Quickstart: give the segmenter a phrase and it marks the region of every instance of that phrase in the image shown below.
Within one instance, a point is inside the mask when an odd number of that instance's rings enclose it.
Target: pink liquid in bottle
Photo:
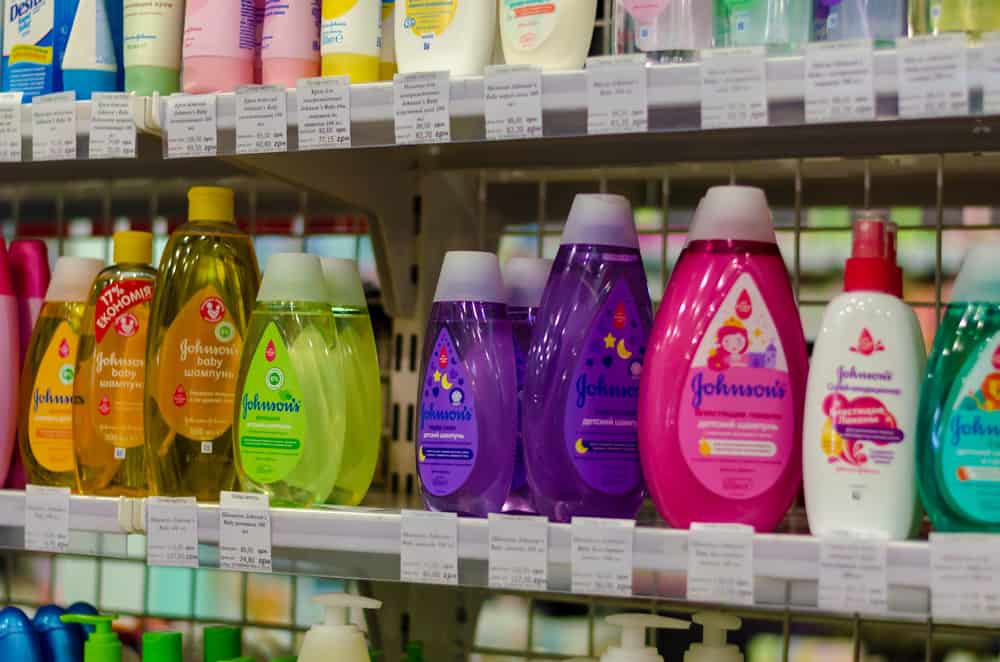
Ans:
[[[295,88],[299,79],[320,76],[320,0],[268,0],[263,22],[262,61],[263,65],[263,83],[280,85],[286,88]]]
[[[183,41],[183,90],[187,93],[205,93],[232,92],[241,85],[254,83],[255,53],[258,41],[258,14],[255,0],[187,0]]]
[[[6,245],[0,237],[0,354],[5,355],[7,360],[0,363],[0,482],[5,481],[9,471],[16,444],[16,424],[17,388],[19,372],[19,364],[12,359],[19,352],[19,337],[17,303],[9,267]]]
[[[749,523],[760,533],[775,530],[798,492],[801,481],[801,432],[808,357],[801,322],[786,270],[775,239],[771,218],[763,191],[747,187],[717,187],[709,190],[696,212],[686,246],[673,273],[654,324],[640,390],[639,417],[640,455],[646,483],[660,514],[674,527],[687,528],[694,522]]]

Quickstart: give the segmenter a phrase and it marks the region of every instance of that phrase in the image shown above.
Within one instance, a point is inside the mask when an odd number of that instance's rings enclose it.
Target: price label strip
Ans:
[[[688,538],[688,558],[687,597],[688,601],[740,605],[752,605],[754,601],[753,546],[754,532],[752,527],[738,524],[711,524],[693,523]]]
[[[956,33],[937,36],[925,36],[896,40],[899,105],[899,116],[906,119],[915,118],[969,115],[970,107],[967,68],[967,36]]]
[[[278,86],[249,85],[238,88],[235,95],[236,119],[236,154],[278,153],[287,151],[288,146],[287,131],[287,98],[285,88]]]
[[[828,611],[855,614],[878,615],[886,613],[888,589],[887,570],[887,536],[858,531],[837,531],[820,538],[820,565],[818,597],[818,608]]]
[[[165,142],[166,158],[182,158],[216,156],[218,149],[217,120],[217,101],[215,95],[192,95],[176,94],[168,97],[166,101],[166,138]]]
[[[701,124],[703,129],[712,129],[767,126],[769,121],[767,96],[766,55],[764,47],[748,47],[744,48],[701,50]]]
[[[930,534],[931,577],[931,596],[932,618],[936,621],[982,623],[1000,625],[1000,536],[981,534],[944,534],[935,532]]]
[[[184,567],[199,568],[198,543],[198,512],[196,499],[192,497],[147,497],[146,502],[147,564],[151,566]]]
[[[64,553],[69,550],[69,522],[70,488],[27,485],[25,496],[25,549],[32,551]]]
[[[405,582],[450,585],[458,585],[458,517],[453,513],[444,513],[403,510],[401,516],[400,579]]]
[[[298,81],[297,87],[298,119],[298,150],[303,151],[346,148],[352,147],[350,93],[350,80],[348,76],[337,76],[303,79]]]
[[[76,160],[77,156],[77,132],[75,91],[35,96],[32,102],[32,161]]]
[[[606,56],[588,58],[586,66],[588,115],[587,130],[590,135],[601,134],[646,132],[648,128],[648,82],[644,56]]]
[[[92,96],[92,108],[89,144],[89,159],[97,159],[136,158],[136,128],[132,114],[132,95],[128,93],[95,92]]]
[[[573,593],[613,596],[631,597],[632,589],[634,521],[597,518],[587,518],[575,517],[571,523],[571,589]]]
[[[543,136],[542,91],[542,71],[536,67],[516,65],[496,65],[486,67],[484,82],[486,136],[488,140],[539,138]]]
[[[220,503],[220,520],[219,565],[221,569],[251,572],[272,572],[272,563],[271,526],[268,495],[264,494],[255,494],[231,492],[222,492]]]
[[[488,522],[490,543],[488,584],[491,588],[536,591],[547,590],[548,548],[548,518],[490,514]]]
[[[0,93],[0,162],[20,162],[22,158],[22,93],[17,92]]]
[[[414,144],[443,143],[451,141],[450,114],[450,79],[447,71],[406,74],[396,74],[393,85],[394,99],[395,141],[398,145]]]
[[[806,45],[805,64],[805,103],[807,123],[853,122],[874,120],[876,116],[874,81],[874,63],[872,43],[868,39],[836,42],[813,42]]]

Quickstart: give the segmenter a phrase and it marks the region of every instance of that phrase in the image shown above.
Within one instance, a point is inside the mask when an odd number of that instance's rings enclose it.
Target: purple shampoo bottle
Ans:
[[[482,517],[501,511],[508,496],[514,471],[517,412],[514,346],[498,258],[490,252],[454,251],[445,254],[425,338],[421,371],[417,463],[424,501],[428,509]]]
[[[523,395],[524,381],[531,338],[543,294],[551,271],[552,261],[538,258],[512,258],[504,265],[503,274],[508,300],[508,315],[512,325],[516,366],[518,419],[517,424],[515,467],[510,493],[503,509],[507,513],[535,514],[529,489],[523,455],[523,441],[524,419]]]
[[[578,195],[575,199],[541,304],[529,352],[524,395],[525,406],[524,449],[530,489],[538,512],[556,521],[568,521],[574,516],[633,518],[643,502],[644,490],[637,448],[637,413],[640,376],[651,325],[651,304],[631,208],[625,197],[607,195]]]

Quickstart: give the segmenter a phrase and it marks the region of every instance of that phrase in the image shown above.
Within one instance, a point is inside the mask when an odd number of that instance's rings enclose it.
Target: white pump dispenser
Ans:
[[[732,615],[716,612],[701,612],[693,616],[693,621],[703,627],[703,639],[701,643],[693,644],[684,655],[684,662],[743,662],[743,656],[736,645],[727,645],[727,630],[738,630],[741,626],[741,619]]]
[[[298,658],[299,662],[326,662],[331,659],[340,662],[369,662],[369,654],[365,636],[357,626],[348,622],[350,608],[377,609],[381,607],[382,602],[370,598],[343,593],[332,593],[313,597],[314,602],[323,606],[325,611],[325,619],[323,624],[313,626],[306,634]]]
[[[615,614],[606,618],[606,622],[612,625],[616,625],[622,628],[621,646],[609,648],[601,658],[601,662],[663,662],[663,658],[658,653],[655,647],[646,647],[646,630],[650,628],[665,629],[686,629],[690,628],[690,622],[666,617],[638,613]]]

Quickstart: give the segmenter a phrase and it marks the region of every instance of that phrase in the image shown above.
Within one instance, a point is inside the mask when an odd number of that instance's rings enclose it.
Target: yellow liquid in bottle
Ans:
[[[993,0],[929,0],[927,10],[928,14],[927,21],[931,32],[938,34],[953,32],[964,32],[968,34],[974,39],[980,38],[982,34],[1000,29],[1000,4]]]
[[[170,237],[156,283],[146,364],[145,427],[147,470],[150,494],[166,496],[194,496],[200,501],[217,502],[221,491],[235,488],[232,430],[238,372],[248,321],[260,280],[258,262],[249,236],[231,223],[198,221],[183,225]]]

